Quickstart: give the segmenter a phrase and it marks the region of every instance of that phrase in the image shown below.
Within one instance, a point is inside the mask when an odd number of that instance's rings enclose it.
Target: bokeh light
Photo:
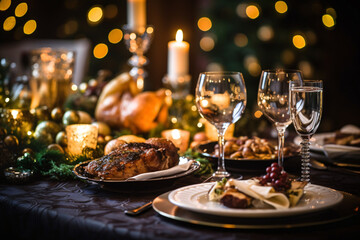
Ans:
[[[243,3],[241,3],[237,5],[236,9],[236,13],[239,17],[244,18],[246,18],[247,17],[246,12],[246,10],[247,4]]]
[[[253,5],[250,5],[246,7],[246,15],[251,19],[257,19],[255,18],[259,17],[260,13],[259,8],[257,6]]]
[[[16,20],[14,16],[11,16],[7,17],[3,23],[3,27],[4,31],[10,31],[14,28],[16,24]]]
[[[277,12],[282,14],[287,12],[288,8],[287,4],[285,3],[287,2],[281,1],[277,1],[275,4],[275,9]]]
[[[292,40],[293,44],[296,48],[301,49],[305,47],[306,46],[306,42],[304,37],[300,35],[295,35]]]
[[[114,29],[109,32],[108,37],[109,42],[115,44],[121,41],[123,36],[123,32],[119,29]]]
[[[1,0],[0,3],[0,11],[5,11],[9,8],[11,4],[11,0]]]
[[[335,21],[333,17],[329,14],[324,14],[322,17],[322,21],[325,26],[329,28],[330,28],[334,27],[335,23]]]
[[[67,35],[71,35],[75,33],[76,31],[77,33],[78,27],[78,22],[74,19],[70,20],[69,20],[64,24],[64,28],[63,30],[66,36]]]
[[[18,4],[16,8],[15,9],[15,16],[18,17],[22,17],[26,14],[28,10],[28,6],[27,3],[23,2],[19,4]]]
[[[103,15],[103,11],[101,7],[97,6],[95,7],[93,7],[89,10],[88,15],[88,21],[92,23],[96,23],[100,21],[102,19]]]
[[[239,47],[245,47],[248,43],[248,38],[245,34],[241,33],[239,33],[235,35],[234,40],[234,44]]]
[[[258,77],[260,75],[261,71],[262,70],[258,60],[256,56],[253,55],[249,55],[244,58],[244,65],[247,70],[251,76],[256,77]]]
[[[34,33],[35,29],[36,31],[37,25],[37,24],[35,20],[28,20],[25,24],[23,28],[23,30],[24,34],[29,35],[33,33]]]
[[[207,31],[211,29],[212,25],[212,23],[210,19],[206,17],[203,17],[199,19],[197,24],[199,29],[202,31]]]
[[[118,9],[116,5],[114,4],[111,4],[107,5],[104,9],[104,17],[110,19],[114,18],[116,17],[118,13]]]
[[[215,44],[215,43],[214,39],[210,36],[205,36],[201,38],[200,43],[200,48],[204,51],[208,52],[212,50],[214,48]]]
[[[267,41],[271,40],[274,36],[274,31],[272,27],[267,25],[260,27],[257,33],[258,38],[263,41]]]
[[[104,58],[107,55],[108,51],[108,47],[107,45],[103,43],[100,43],[96,45],[93,50],[93,54],[95,58],[100,59]]]

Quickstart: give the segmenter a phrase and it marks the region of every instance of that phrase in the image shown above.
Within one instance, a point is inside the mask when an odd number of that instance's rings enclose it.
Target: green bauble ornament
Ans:
[[[43,134],[48,133],[53,137],[51,138],[55,139],[56,134],[61,131],[61,127],[56,123],[52,121],[44,121],[40,123],[39,123],[36,128],[35,131],[35,136],[36,134],[36,133]]]
[[[61,122],[61,120],[62,122],[63,112],[61,108],[57,107],[58,108],[54,108],[51,112],[51,119],[56,122]]]
[[[67,146],[67,142],[66,133],[64,131],[60,131],[56,136],[55,142],[61,146],[63,147]]]
[[[80,119],[80,117],[78,113],[76,112],[78,111],[73,110],[69,110],[65,112],[63,116],[62,121],[65,126],[73,124],[75,124],[79,123]]]
[[[34,138],[39,141],[46,145],[48,145],[52,143],[53,143],[54,139],[51,134],[45,131],[38,131],[34,133]]]

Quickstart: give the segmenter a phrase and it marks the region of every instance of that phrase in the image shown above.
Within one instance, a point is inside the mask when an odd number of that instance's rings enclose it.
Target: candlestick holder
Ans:
[[[189,93],[190,89],[191,77],[190,75],[186,75],[180,76],[176,78],[169,77],[168,75],[165,75],[162,80],[163,82],[164,87],[172,91],[172,98],[176,100],[180,99],[184,99]]]
[[[149,25],[139,31],[130,28],[129,25],[124,25],[123,27],[125,44],[129,51],[133,54],[128,61],[128,64],[132,67],[129,73],[135,80],[137,85],[137,88],[142,91],[144,88],[144,81],[148,74],[143,67],[148,64],[149,60],[144,55],[148,50],[150,46],[153,37],[154,27]]]

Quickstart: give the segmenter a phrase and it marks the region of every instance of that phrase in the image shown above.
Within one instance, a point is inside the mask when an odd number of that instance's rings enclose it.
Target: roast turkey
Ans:
[[[170,140],[159,138],[151,138],[144,142],[135,142],[123,144],[108,154],[99,159],[91,161],[85,168],[85,172],[91,176],[103,179],[115,179],[124,180],[142,173],[164,170],[172,167],[178,165],[179,161],[178,149]]]

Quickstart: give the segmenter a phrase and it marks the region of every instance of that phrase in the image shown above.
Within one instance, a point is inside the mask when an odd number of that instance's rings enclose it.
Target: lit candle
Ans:
[[[95,149],[97,144],[98,130],[97,126],[89,124],[74,124],[66,127],[66,131],[68,146],[68,153],[71,155],[78,155],[82,154],[84,148],[90,148]]]
[[[138,32],[142,32],[145,30],[146,24],[146,0],[127,0],[127,22],[130,29]]]
[[[179,77],[184,76],[188,74],[189,66],[189,43],[184,41],[183,40],[183,33],[181,29],[179,29],[176,34],[176,41],[170,41],[168,44],[168,76],[171,82],[175,80]]]
[[[173,142],[175,146],[179,148],[179,152],[182,153],[186,151],[188,147],[190,138],[190,132],[185,130],[173,129],[171,130],[166,130],[162,132],[162,137],[167,139]]]

